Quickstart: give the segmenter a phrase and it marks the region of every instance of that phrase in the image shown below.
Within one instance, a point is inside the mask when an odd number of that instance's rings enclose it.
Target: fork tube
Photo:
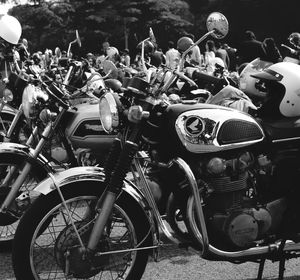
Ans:
[[[10,170],[6,176],[3,180],[0,187],[8,187],[10,183],[14,176],[14,175],[18,169],[17,166],[13,166]],[[30,145],[34,144],[34,140],[37,135],[38,131],[38,127],[36,125],[33,131],[27,141],[25,145],[28,146],[32,146]]]
[[[108,184],[107,189],[104,195],[102,205],[99,207],[101,211],[96,219],[95,223],[92,230],[88,243],[87,249],[91,251],[95,250],[102,235],[106,224],[112,212],[113,208],[116,198],[120,193],[122,189],[124,179],[131,166],[133,158],[136,153],[138,149],[138,144],[136,144],[140,136],[139,131],[139,125],[136,125],[132,132],[131,136],[125,143],[123,147],[116,163]]]
[[[0,208],[0,212],[5,212],[15,198],[20,188],[28,175],[32,168],[32,163],[28,161],[27,160],[20,174],[14,182],[11,187],[11,189]],[[50,122],[48,123],[43,132],[41,138],[33,152],[31,156],[32,160],[36,159],[51,136],[59,123],[62,116],[66,110],[62,109],[60,113],[57,117],[53,124]]]
[[[20,187],[25,180],[32,167],[32,164],[28,162],[26,162],[26,163],[20,174],[17,178],[16,180],[11,187],[11,189],[7,196],[6,197],[2,205],[1,204],[0,212],[5,212],[17,195],[18,191],[19,191]]]
[[[13,184],[11,185],[11,189],[7,196],[6,197],[0,209],[0,213],[6,210],[10,205],[15,198],[20,188],[31,170],[32,166],[32,162],[26,161],[26,162],[21,172],[17,177]],[[38,144],[32,154],[32,158],[35,159],[37,158],[49,136],[51,133],[52,128],[52,124],[50,122],[45,128],[43,132],[42,136]],[[10,174],[8,180],[13,177],[13,175],[18,168],[13,169],[13,170]]]
[[[20,119],[23,114],[23,108],[22,103],[19,107],[19,108],[13,119],[13,120],[6,134],[5,141],[3,142],[10,142],[15,129],[16,128],[18,123]]]
[[[36,125],[31,133],[29,138],[27,139],[26,144],[27,146],[31,146],[35,143],[34,142],[38,135],[38,126]]]

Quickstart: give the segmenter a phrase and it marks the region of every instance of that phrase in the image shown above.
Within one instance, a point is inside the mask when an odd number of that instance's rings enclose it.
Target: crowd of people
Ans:
[[[258,57],[264,60],[274,63],[282,61],[283,57],[274,39],[270,37],[266,38],[262,41],[257,40],[254,32],[248,30],[244,34],[244,38],[237,47],[232,47],[226,42],[221,43],[220,41],[211,39],[206,40],[201,50],[196,44],[188,55],[187,61],[193,65],[211,71],[210,67],[216,63],[230,71],[238,71],[247,63]],[[139,51],[126,49],[120,51],[115,47],[110,45],[108,41],[101,43],[101,48],[98,53],[88,53],[84,56],[91,68],[98,69],[101,67],[101,63],[106,59],[113,61],[117,66],[130,67],[136,68],[141,67],[141,45],[138,46]],[[37,71],[44,69],[50,68],[54,65],[57,65],[59,60],[63,58],[72,57],[72,53],[70,53],[57,47],[53,50],[47,48],[44,52],[38,51],[32,54],[29,49],[28,42],[25,38],[22,38],[19,44],[15,46],[14,59],[16,61],[17,68],[21,69],[25,61],[30,57]],[[155,44],[150,41],[144,42],[145,56],[146,63],[150,63],[156,66],[162,63],[174,70],[178,65],[181,55],[180,43],[191,44],[195,41],[193,34],[188,34],[175,42],[169,41],[167,50],[163,51]]]

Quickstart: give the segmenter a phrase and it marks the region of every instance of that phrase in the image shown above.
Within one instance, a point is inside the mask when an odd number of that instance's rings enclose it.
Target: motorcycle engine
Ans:
[[[250,170],[254,163],[254,158],[250,153],[246,152],[232,159],[217,158],[217,157],[209,159],[204,168],[206,175],[206,181],[208,189],[208,194],[205,200],[204,210],[208,226],[209,238],[220,246],[228,248],[246,248],[250,246],[272,228],[275,224],[272,211],[270,211],[272,205],[258,205],[252,193],[255,189],[251,187],[253,182],[252,174]],[[275,204],[280,203],[275,201]],[[275,209],[279,209],[277,206]]]

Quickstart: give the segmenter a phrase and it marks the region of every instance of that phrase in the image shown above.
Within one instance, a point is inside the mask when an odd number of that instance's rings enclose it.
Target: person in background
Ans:
[[[195,45],[192,49],[192,51],[190,55],[190,62],[195,65],[197,66],[201,66],[202,65],[201,54],[200,49],[198,45]],[[193,41],[194,43],[195,38],[193,34],[188,34],[188,38],[189,36]]]
[[[105,59],[106,56],[105,55],[103,50],[102,49],[96,57],[96,61],[95,64],[97,65],[95,65],[97,69],[100,69],[102,67],[102,63]]]
[[[274,40],[274,38],[270,37],[272,38],[265,38],[265,41],[264,39],[263,43],[266,53],[266,61],[272,62],[275,63],[282,61],[282,57],[280,52]]]
[[[126,48],[126,50],[125,48],[121,57],[121,63],[128,67],[130,66],[130,61],[131,59],[129,53],[129,49]]]
[[[157,54],[161,56],[161,60],[162,62],[160,63],[165,64],[166,62],[166,57],[162,50],[162,48],[157,48],[157,51],[155,52],[159,53]]]
[[[237,59],[236,52],[237,54],[237,49],[234,48],[229,46],[227,43],[224,43],[223,45],[223,49],[225,49],[228,55],[229,59],[229,63],[228,70],[231,71],[237,71]]]
[[[244,39],[238,49],[239,65],[240,65],[246,62],[250,62],[256,58],[260,58],[261,60],[265,60],[266,58],[266,52],[262,42],[256,39],[256,37],[253,31],[247,30],[244,34]]]
[[[107,59],[112,60],[114,60],[114,56],[117,55],[119,55],[119,50],[115,47],[109,45],[111,44],[107,41],[105,41],[104,43],[103,41],[102,48],[104,53]]]
[[[166,53],[166,66],[172,69],[176,69],[179,63],[180,59],[180,54],[178,50],[174,48],[175,45],[173,41],[169,41],[168,44],[168,49]]]
[[[88,67],[90,68],[94,68],[95,67],[95,63],[96,61],[95,57],[93,53],[89,52],[88,54],[87,52],[86,58],[88,63]]]
[[[46,49],[44,53],[45,61],[45,68],[49,70],[50,70],[53,63],[53,53],[51,49]]]
[[[53,64],[58,65],[59,60],[62,56],[62,55],[61,51],[59,47],[56,47],[54,51],[53,62]]]
[[[215,43],[216,50],[215,48],[215,56],[221,58],[223,61],[226,69],[228,69],[228,67],[230,64],[230,62],[228,54],[226,50],[222,48],[221,42],[217,41]]]
[[[205,52],[204,56],[205,64],[206,66],[210,64],[211,62],[215,57],[215,45],[214,41],[210,40],[208,40],[205,45]]]
[[[61,57],[63,58],[67,58],[67,51],[63,50],[61,53]]]
[[[23,38],[22,37],[20,44],[18,46],[18,51],[20,56],[20,60],[23,62],[27,60],[28,58],[29,60],[30,54],[28,46],[28,42],[27,39]]]

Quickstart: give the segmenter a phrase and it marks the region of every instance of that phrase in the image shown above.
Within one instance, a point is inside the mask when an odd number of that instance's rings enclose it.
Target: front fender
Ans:
[[[1,155],[5,155],[3,154],[10,155],[18,155],[31,162],[40,169],[44,170],[46,173],[53,172],[55,172],[54,171],[49,163],[49,162],[43,155],[39,154],[37,158],[33,158],[33,149],[25,145],[20,144],[16,143],[7,142],[3,142],[1,143],[0,144],[0,158],[1,160]]]
[[[38,184],[34,191],[38,195],[46,195],[56,190],[56,187],[61,188],[71,188],[74,183],[86,182],[86,183],[90,182],[99,183],[99,189],[101,188],[104,190],[106,186],[103,184],[105,180],[105,176],[103,168],[95,167],[91,166],[76,167],[65,170],[54,174]],[[128,180],[124,180],[123,191],[131,197],[134,201],[133,202],[137,203],[141,207],[145,214],[148,220],[151,229],[152,235],[152,240],[156,240],[154,236],[158,236],[158,228],[154,218],[150,210],[151,209],[146,199],[139,189],[131,182]],[[54,181],[56,186],[54,186]]]
[[[102,183],[105,181],[105,176],[103,168],[91,166],[84,166],[82,167],[75,167],[53,174],[53,176],[46,179],[40,183],[39,182],[38,186],[33,190],[44,195],[48,194],[56,189],[53,180],[55,181],[56,186],[60,188],[67,187],[71,187],[73,183],[92,181]],[[123,191],[127,192],[127,193],[137,201],[143,209],[149,209],[149,205],[143,194],[141,192],[133,183],[128,180],[124,180]],[[104,185],[99,184],[99,188],[101,187],[105,188]]]

